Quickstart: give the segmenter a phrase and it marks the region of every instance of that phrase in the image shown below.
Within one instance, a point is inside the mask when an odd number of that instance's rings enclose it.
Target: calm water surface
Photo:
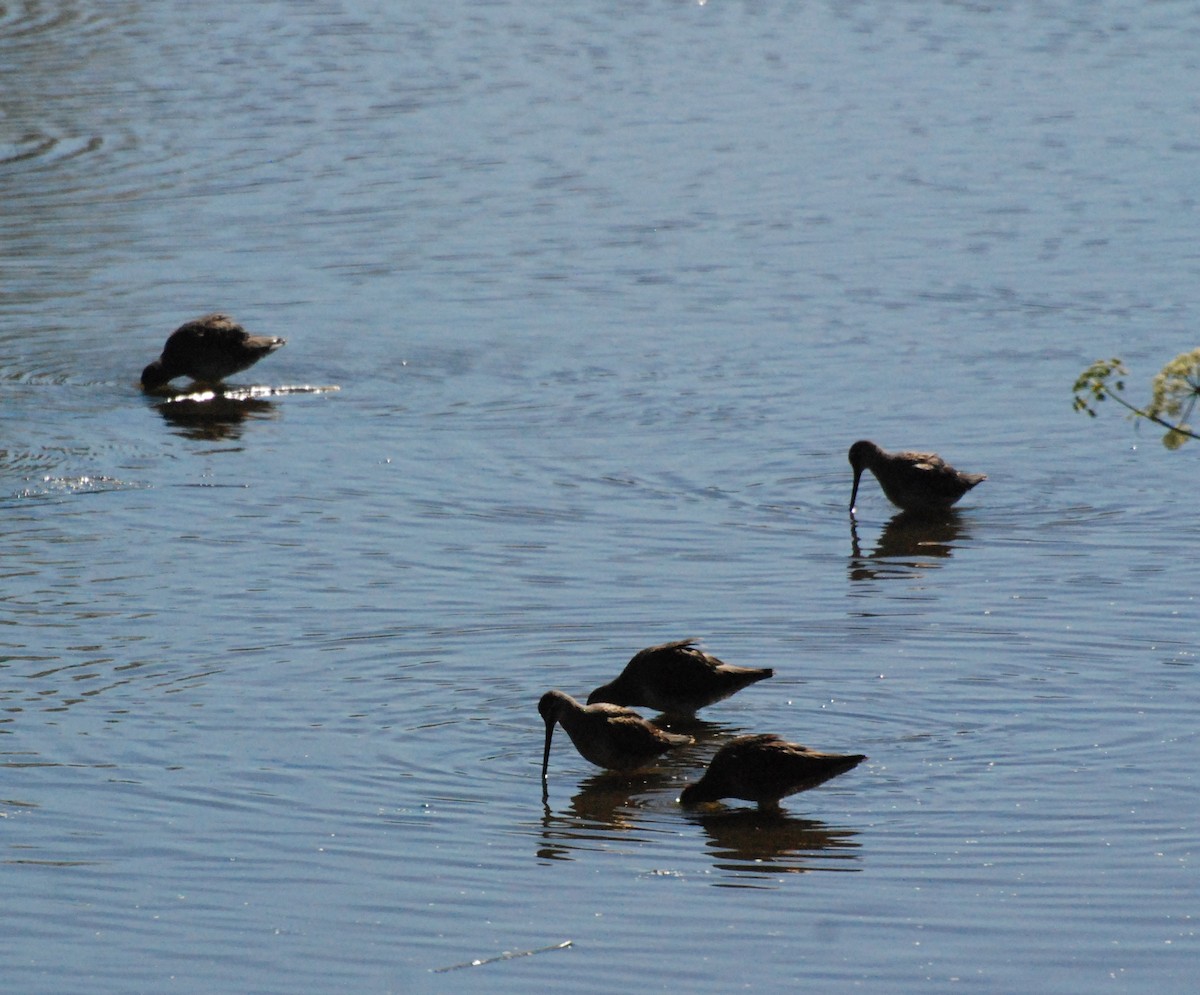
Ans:
[[[558,8],[530,2],[53,3],[0,6],[0,507],[0,878],[5,888],[3,987],[13,992],[390,992],[460,990],[1191,991],[1200,963],[1196,917],[1197,638],[1195,452],[1171,453],[1109,411],[1093,422],[1070,411],[1070,383],[1094,357],[1124,355],[1136,397],[1163,361],[1197,344],[1200,7],[1193,3],[657,3]],[[646,644],[692,634],[729,662],[775,666],[778,676],[705,713],[694,745],[633,780],[599,774],[558,736],[543,803],[538,696],[552,686],[582,697]],[[740,806],[686,813],[674,800],[725,737],[773,731],[822,749],[869,753],[869,762],[766,819]],[[216,307],[290,343],[236,382],[298,389],[214,404],[142,397],[135,380],[173,326]],[[868,480],[850,524],[848,445],[864,435],[892,448],[927,446],[990,478],[936,529],[908,525]]]

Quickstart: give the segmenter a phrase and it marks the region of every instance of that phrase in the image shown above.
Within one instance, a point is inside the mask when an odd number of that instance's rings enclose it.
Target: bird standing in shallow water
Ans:
[[[260,359],[285,344],[284,338],[250,335],[228,315],[213,313],[183,324],[169,336],[159,358],[145,367],[141,377],[143,389],[153,390],[180,376],[187,376],[199,382],[216,383],[251,366]]]
[[[663,731],[652,725],[634,712],[611,704],[582,705],[569,695],[557,690],[545,692],[537,707],[545,723],[546,730],[542,777],[546,782],[552,734],[555,723],[562,725],[579,753],[590,762],[604,768],[625,771],[635,770],[648,764],[667,750],[693,743],[693,737]]]
[[[588,705],[605,702],[617,705],[643,706],[670,714],[692,716],[699,709],[729,697],[750,684],[773,676],[773,669],[741,667],[727,664],[697,647],[691,638],[649,647],[636,653],[616,679],[592,691],[587,700]]]
[[[900,452],[892,453],[867,440],[854,442],[849,451],[849,460],[854,472],[850,510],[853,514],[861,476],[864,470],[871,470],[888,499],[897,506],[908,511],[928,512],[948,509],[968,491],[986,478],[987,474],[967,473],[956,470],[935,453]]]
[[[756,802],[761,810],[778,811],[780,798],[813,788],[828,780],[852,769],[867,758],[863,755],[843,755],[822,753],[788,742],[773,734],[739,736],[725,744],[714,756],[701,780],[686,787],[679,799],[685,805],[718,800],[730,797]]]

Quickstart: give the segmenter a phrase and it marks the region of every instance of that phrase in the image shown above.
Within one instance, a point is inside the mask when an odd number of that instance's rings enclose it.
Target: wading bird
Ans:
[[[610,704],[583,705],[562,691],[552,690],[545,693],[539,702],[538,709],[545,723],[545,742],[542,773],[543,783],[547,778],[549,755],[554,725],[558,723],[563,727],[580,754],[590,762],[604,768],[621,771],[631,771],[645,766],[668,750],[694,743],[693,737],[662,731],[632,711]]]
[[[920,512],[947,510],[968,491],[986,478],[986,474],[960,472],[949,465],[935,453],[900,452],[892,453],[867,440],[854,442],[849,451],[849,460],[854,472],[850,509],[852,515],[863,470],[871,470],[888,499],[901,509]]]
[[[771,668],[753,668],[729,665],[698,648],[694,640],[686,639],[645,648],[634,655],[619,676],[612,681],[592,691],[587,700],[588,705],[607,702],[615,705],[648,707],[669,714],[693,716],[697,710],[727,698],[751,684],[774,675]]]
[[[756,802],[761,810],[778,811],[781,798],[816,787],[828,780],[852,769],[867,758],[863,755],[841,755],[817,752],[800,745],[787,742],[772,733],[738,737],[728,742],[715,754],[702,778],[684,789],[680,797],[681,803],[688,805],[728,798],[736,798]]]

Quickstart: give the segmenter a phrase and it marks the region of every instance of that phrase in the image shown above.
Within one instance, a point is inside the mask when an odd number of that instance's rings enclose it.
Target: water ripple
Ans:
[[[40,44],[41,37],[49,33],[59,33],[62,29],[84,22],[79,6],[70,2],[45,3],[34,0],[25,0],[19,3],[0,5],[0,52],[24,45]]]

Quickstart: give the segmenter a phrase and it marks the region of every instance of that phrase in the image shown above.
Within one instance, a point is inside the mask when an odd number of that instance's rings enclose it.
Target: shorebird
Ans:
[[[625,771],[631,771],[645,766],[667,750],[691,744],[695,741],[689,736],[669,733],[655,727],[634,712],[611,704],[582,705],[569,695],[557,690],[545,692],[537,707],[545,723],[546,730],[542,778],[546,782],[552,734],[555,723],[561,724],[580,754],[590,762],[604,768]]]
[[[598,703],[648,707],[664,713],[691,716],[699,709],[729,697],[749,685],[772,676],[774,672],[771,668],[753,668],[729,665],[698,648],[691,638],[645,648],[636,653],[616,679],[592,691],[587,700],[589,706]]]
[[[869,441],[861,440],[854,443],[849,450],[849,460],[854,472],[850,510],[853,514],[861,476],[864,470],[871,470],[888,499],[903,510],[925,512],[948,509],[969,490],[985,479],[987,475],[957,471],[935,453],[900,452],[892,453]]]
[[[715,754],[702,778],[697,782],[684,788],[679,800],[686,805],[732,797],[756,802],[761,810],[778,811],[780,798],[813,788],[828,780],[852,769],[867,758],[863,755],[842,755],[817,752],[800,745],[787,742],[772,733],[738,737],[728,742]]]
[[[158,359],[146,366],[140,379],[144,389],[153,390],[180,376],[187,376],[199,382],[216,383],[235,373],[246,369],[262,358],[285,344],[284,338],[250,335],[227,314],[213,313],[183,324],[169,336]]]

